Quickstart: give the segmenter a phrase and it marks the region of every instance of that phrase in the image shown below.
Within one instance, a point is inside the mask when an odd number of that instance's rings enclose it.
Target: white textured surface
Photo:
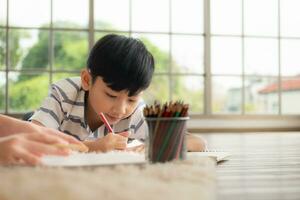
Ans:
[[[210,200],[215,199],[216,176],[215,169],[215,162],[207,158],[201,158],[194,161],[185,161],[171,162],[163,164],[141,165],[122,165],[101,167],[85,168],[56,168],[38,167],[34,168],[30,167],[0,167],[0,199],[3,200],[50,200],[54,199],[61,200],[92,200],[96,199],[113,200],[180,200],[184,199],[193,200]]]

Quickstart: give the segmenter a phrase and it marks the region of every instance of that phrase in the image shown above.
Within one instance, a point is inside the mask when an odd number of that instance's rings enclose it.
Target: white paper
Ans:
[[[127,144],[127,148],[131,148],[139,146],[145,144],[139,140],[135,139],[133,140],[129,143]]]
[[[106,153],[74,153],[66,157],[60,156],[46,156],[42,157],[42,161],[43,165],[50,166],[58,166],[70,167],[89,166],[109,165],[126,164],[142,164],[146,163],[145,154],[137,153],[133,152],[119,151],[114,151]],[[217,161],[226,160],[230,154],[226,152],[187,152],[187,159],[195,159],[198,157],[212,157]]]
[[[65,157],[61,156],[45,156],[42,158],[42,162],[44,165],[51,166],[86,166],[105,165],[126,164],[138,164],[145,163],[145,158],[144,154],[130,152],[112,151],[114,152],[104,153],[75,153]]]
[[[218,162],[221,161],[228,160],[231,155],[229,152],[217,151],[208,151],[204,152],[188,152],[187,155],[187,159],[191,159],[199,157],[210,157],[214,159]]]

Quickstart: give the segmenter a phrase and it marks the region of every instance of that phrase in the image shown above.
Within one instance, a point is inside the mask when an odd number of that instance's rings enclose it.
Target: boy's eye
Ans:
[[[112,95],[108,93],[106,93],[107,96],[112,98],[116,98],[117,96]]]
[[[138,101],[134,99],[129,99],[129,102],[134,103]]]

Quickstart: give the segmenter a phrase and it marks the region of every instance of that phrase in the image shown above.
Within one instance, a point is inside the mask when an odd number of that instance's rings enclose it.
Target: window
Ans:
[[[0,0],[0,113],[22,113],[36,109],[45,97],[50,84],[62,78],[79,75],[80,70],[85,67],[88,51],[98,39],[109,33],[121,34],[141,39],[153,54],[156,61],[156,69],[152,84],[145,94],[144,99],[149,102],[156,99],[164,101],[181,99],[191,104],[191,113],[197,114],[254,115],[261,114],[265,115],[300,114],[300,104],[296,102],[300,97],[300,60],[298,54],[300,50],[300,29],[298,25],[300,15],[297,9],[300,5],[298,0],[153,0],[51,0]]]
[[[250,115],[257,114],[271,115],[286,114],[300,114],[300,108],[295,101],[300,98],[300,62],[298,53],[300,49],[299,28],[296,24],[299,22],[300,16],[296,8],[300,6],[299,1],[295,0],[229,0],[225,1],[219,0],[210,0],[210,22],[211,28],[210,36],[211,46],[210,65],[211,72],[212,114],[246,114]]]

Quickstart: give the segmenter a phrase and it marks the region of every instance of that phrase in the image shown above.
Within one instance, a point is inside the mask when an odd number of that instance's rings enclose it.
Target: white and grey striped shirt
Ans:
[[[108,131],[104,125],[100,126],[96,131],[92,132],[85,120],[84,116],[85,96],[85,91],[82,89],[80,77],[74,77],[61,80],[51,85],[49,95],[43,102],[41,106],[29,120],[35,120],[43,124],[44,126],[56,129],[73,136],[81,140],[103,137]],[[128,138],[145,139],[148,132],[147,126],[144,120],[142,111],[143,103],[141,102],[131,116],[122,120],[113,126],[114,132],[120,132],[128,130],[132,133]]]

